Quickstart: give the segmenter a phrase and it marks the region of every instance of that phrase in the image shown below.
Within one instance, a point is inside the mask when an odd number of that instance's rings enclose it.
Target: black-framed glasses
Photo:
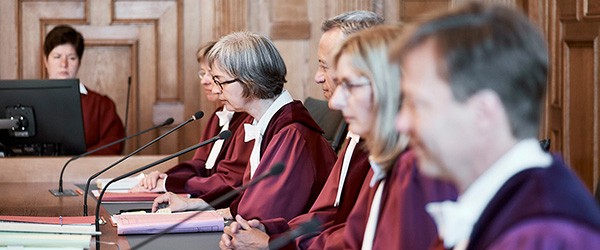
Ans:
[[[214,75],[212,78],[214,83],[220,87],[222,91],[223,89],[223,85],[225,85],[233,83],[237,81],[242,81],[238,78],[235,78],[231,80],[222,82],[218,80]]]

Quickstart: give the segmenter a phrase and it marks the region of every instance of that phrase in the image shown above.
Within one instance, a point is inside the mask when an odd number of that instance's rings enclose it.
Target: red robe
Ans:
[[[373,249],[426,249],[432,246],[437,238],[437,231],[433,220],[425,210],[425,205],[430,202],[456,199],[457,193],[454,187],[449,184],[423,176],[419,172],[415,162],[415,155],[410,149],[400,155],[394,166],[385,178],[386,182],[383,191],[377,227],[373,244]],[[378,185],[371,188],[362,190],[358,200],[347,220],[343,236],[346,249],[361,249],[364,233],[373,199]],[[372,175],[370,171],[369,182]]]
[[[568,168],[560,157],[555,156],[551,166],[547,168],[533,168],[522,171],[512,177],[504,184],[487,205],[482,214],[475,224],[469,239],[468,249],[598,249],[600,245],[600,209],[597,203],[575,174]]]
[[[334,203],[336,198],[344,156],[346,154],[347,146],[338,158],[328,179],[314,204],[308,213],[300,215],[287,223],[284,219],[279,218],[271,220],[262,221],[271,237],[271,240],[275,239],[282,233],[288,230],[296,228],[302,224],[316,217],[321,223],[321,230],[312,234],[299,237],[294,245],[301,249],[322,249],[326,242],[331,240],[339,243],[343,247],[343,240],[339,236],[335,241],[331,235],[337,230],[342,229],[347,217],[355,203],[362,185],[365,181],[370,168],[368,157],[368,152],[363,149],[364,145],[362,141],[357,144],[350,160],[348,172],[344,183],[344,187],[339,206],[334,208]],[[292,245],[287,248],[294,248]]]
[[[177,193],[188,193],[195,197],[201,198],[209,202],[238,186],[242,184],[242,179],[252,148],[252,144],[243,142],[243,136],[240,143],[231,143],[235,140],[241,140],[235,134],[232,137],[224,141],[221,150],[216,159],[214,167],[208,170],[204,167],[213,144],[198,148],[191,160],[180,163],[167,171],[168,177],[165,184],[166,190]],[[215,112],[223,110],[219,108],[213,112],[201,137],[200,142],[206,140],[218,135],[222,128],[219,124],[219,119]],[[230,121],[229,130],[235,132],[243,123],[245,119],[250,116],[245,113],[236,112]],[[226,207],[230,204],[223,204],[217,207]]]
[[[81,102],[86,145],[88,152],[94,149],[125,137],[125,132],[124,127],[116,111],[115,104],[109,97],[100,94],[89,89],[87,89],[88,94],[81,94]],[[94,155],[120,155],[124,146],[124,142],[122,142],[94,153]]]
[[[294,101],[285,105],[274,114],[265,131],[261,145],[261,159],[254,176],[258,176],[265,172],[269,171],[271,167],[277,163],[285,163],[285,169],[281,174],[275,177],[270,177],[243,192],[230,206],[232,215],[240,214],[247,219],[256,219],[263,220],[280,217],[289,220],[308,211],[318,196],[336,160],[336,156],[331,146],[322,135],[322,131],[312,118],[300,101]],[[244,176],[244,183],[248,183],[250,179],[250,165],[248,164]]]

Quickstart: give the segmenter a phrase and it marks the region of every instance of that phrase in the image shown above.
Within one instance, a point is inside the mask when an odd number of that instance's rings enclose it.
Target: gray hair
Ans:
[[[207,57],[208,64],[212,67],[216,64],[228,74],[239,79],[242,85],[244,97],[253,97],[261,99],[268,99],[276,97],[282,92],[287,70],[283,59],[271,40],[263,36],[245,31],[243,32],[235,32],[221,38],[213,47],[210,51]]]
[[[349,11],[351,12],[346,12],[324,21],[321,27],[322,32],[326,32],[335,28],[339,28],[346,36],[360,30],[366,29],[376,25],[382,24],[384,21],[384,19],[375,13],[370,11]]]

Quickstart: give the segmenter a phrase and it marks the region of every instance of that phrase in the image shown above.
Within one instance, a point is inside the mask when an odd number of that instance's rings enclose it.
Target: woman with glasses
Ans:
[[[250,116],[240,133],[236,132],[232,143],[238,143],[240,139],[253,147],[244,175],[243,183],[249,183],[253,178],[269,171],[272,166],[278,163],[283,163],[285,167],[283,172],[277,176],[267,178],[240,194],[228,209],[219,210],[225,218],[232,219],[234,215],[239,214],[246,218],[267,219],[281,217],[289,220],[300,214],[307,212],[318,195],[336,159],[335,155],[330,145],[322,135],[323,132],[315,122],[300,101],[295,101],[283,87],[287,70],[282,58],[272,42],[263,36],[247,32],[236,32],[221,38],[209,52],[208,60],[215,85],[212,90],[224,104],[227,109],[239,112],[247,112]],[[186,199],[168,193],[154,200],[153,210],[159,203],[168,202],[172,211],[179,211],[185,209],[198,209],[205,205],[202,200]]]
[[[349,124],[349,130],[365,139],[365,143],[370,154],[371,167],[372,171],[367,178],[356,204],[347,219],[343,237],[346,249],[426,249],[438,238],[433,220],[425,210],[425,205],[430,202],[456,198],[456,190],[450,185],[421,175],[416,166],[414,153],[408,147],[408,137],[396,131],[394,121],[401,105],[400,92],[400,68],[388,61],[389,44],[400,36],[400,28],[393,26],[382,26],[360,32],[348,38],[333,55],[333,63],[335,67],[338,86],[329,102],[333,109],[341,110],[345,119]]]
[[[227,153],[232,140],[219,140],[213,144],[198,148],[191,160],[180,163],[167,171],[166,173],[154,171],[149,174],[135,187],[130,190],[134,192],[163,192],[168,191],[176,193],[186,193],[206,201],[210,201],[231,190],[241,184],[243,175],[252,147],[242,144],[235,148],[235,153]],[[199,67],[198,76],[207,100],[211,102],[221,104],[210,117],[199,141],[203,141],[213,137],[226,130],[236,131],[248,116],[246,112],[236,112],[228,110],[212,91],[214,85],[206,57],[216,42],[210,42],[198,49],[196,54]],[[226,208],[229,204],[223,204]]]

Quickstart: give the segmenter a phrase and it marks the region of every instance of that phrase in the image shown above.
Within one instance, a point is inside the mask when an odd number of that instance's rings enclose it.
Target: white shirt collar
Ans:
[[[377,183],[379,181],[385,178],[386,177],[386,173],[381,166],[374,161],[370,159],[369,160],[370,166],[374,173],[370,181],[370,187],[374,187]]]
[[[293,101],[293,99],[287,90],[283,90],[281,94],[275,100],[263,115],[257,123],[256,119],[255,118],[252,124],[257,126],[260,132],[261,137],[262,136],[266,130],[267,127],[270,121],[277,111],[278,111],[284,106],[289,103]]]
[[[469,239],[475,222],[478,220],[486,206],[503,185],[513,176],[524,170],[532,168],[546,168],[550,166],[552,162],[552,157],[541,150],[539,142],[535,139],[531,138],[520,141],[473,182],[463,194],[459,196],[457,202],[448,201],[428,203],[426,207],[427,212],[434,218],[441,238],[443,238],[445,247],[448,248],[462,244]]]
[[[88,93],[88,91],[84,85],[80,82],[79,85],[80,94],[87,95]]]
[[[354,133],[350,131],[348,131],[347,134],[346,138],[350,138],[350,140],[356,143],[358,143],[360,141],[360,137],[359,135]]]

